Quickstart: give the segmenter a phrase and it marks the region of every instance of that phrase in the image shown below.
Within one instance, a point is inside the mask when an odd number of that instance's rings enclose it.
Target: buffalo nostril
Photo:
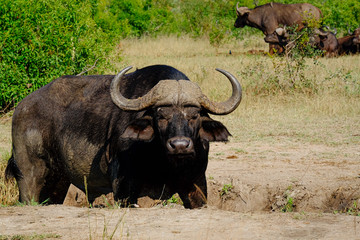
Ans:
[[[169,139],[167,145],[169,151],[171,152],[178,153],[190,151],[192,150],[192,143],[191,139],[183,138],[175,138],[173,139]]]
[[[184,150],[190,145],[190,142],[186,140],[182,140],[176,139],[177,140],[173,140],[169,142],[170,148],[171,146],[171,149],[179,151]]]

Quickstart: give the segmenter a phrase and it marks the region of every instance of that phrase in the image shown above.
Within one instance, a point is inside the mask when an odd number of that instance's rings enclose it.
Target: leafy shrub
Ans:
[[[271,66],[269,66],[269,61],[266,59],[256,59],[257,64],[250,67],[250,69],[246,69],[240,72],[239,74],[256,80],[244,86],[245,91],[254,95],[273,95],[281,93],[285,94],[294,93],[316,94],[320,91],[321,87],[311,74],[311,68],[318,63],[316,55],[311,57],[307,57],[309,54],[302,52],[309,46],[300,44],[296,44],[291,50],[291,53],[284,56],[278,56],[276,55],[270,56]]]
[[[2,91],[0,98],[0,107],[4,111],[12,107],[29,93],[44,85],[53,79],[65,74],[75,74],[79,73],[98,59],[102,60],[108,50],[109,41],[91,18],[91,5],[81,1],[29,0],[0,0],[0,87]]]
[[[153,35],[160,31],[163,31],[163,26],[173,19],[168,1],[137,0],[124,0],[120,1],[108,0],[99,0],[93,4],[94,12],[94,20],[105,32],[113,37],[122,36],[120,37],[134,36],[139,37],[145,34]]]

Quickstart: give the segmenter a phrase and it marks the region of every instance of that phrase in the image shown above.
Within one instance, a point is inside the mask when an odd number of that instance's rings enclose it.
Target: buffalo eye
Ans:
[[[200,116],[200,109],[199,109],[196,107],[188,107],[187,111],[186,109],[185,111],[185,115],[187,120],[197,120]]]
[[[159,128],[165,130],[167,126],[171,115],[171,110],[170,112],[169,108],[164,107],[160,107],[156,109],[156,115],[157,124]]]
[[[163,115],[158,115],[157,119],[158,117],[158,120],[166,120],[166,117]]]
[[[199,114],[195,114],[197,115],[194,115],[190,118],[193,120],[195,120],[199,118]]]
[[[198,121],[196,120],[200,119],[200,113],[194,115],[192,115],[190,120],[194,121]]]
[[[197,120],[198,119],[200,115],[199,112],[195,112],[197,113],[192,113],[187,115],[188,120]]]
[[[162,108],[158,108],[157,111],[157,119],[160,120],[166,120],[167,118],[163,109]]]

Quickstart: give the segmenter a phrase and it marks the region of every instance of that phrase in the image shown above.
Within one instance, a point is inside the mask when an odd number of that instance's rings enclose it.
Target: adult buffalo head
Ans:
[[[360,28],[358,28],[353,32],[351,32],[349,28],[348,31],[348,35],[346,36],[344,36],[338,39],[339,47],[338,55],[349,54],[355,54],[360,52]]]
[[[280,54],[284,53],[290,40],[289,38],[290,36],[286,29],[286,26],[282,27],[280,27],[275,30],[272,34],[268,34],[264,39],[265,42],[269,43],[269,52],[272,56],[275,53]]]
[[[272,34],[269,34],[264,38],[265,42],[270,43],[278,44],[282,44],[286,45],[287,44],[289,40],[289,36],[290,36],[286,29],[286,26],[277,28],[276,29]]]
[[[196,154],[196,145],[199,140],[206,143],[210,141],[227,141],[230,134],[225,127],[219,122],[212,120],[207,113],[222,115],[228,114],[236,109],[240,102],[242,97],[241,86],[234,76],[224,70],[216,69],[228,78],[232,85],[232,95],[226,102],[213,102],[203,93],[197,84],[188,80],[163,80],[158,83],[145,95],[136,99],[130,99],[126,98],[120,93],[119,88],[122,77],[132,67],[127,67],[118,74],[112,82],[110,91],[113,102],[121,109],[127,111],[138,111],[150,109],[150,113],[132,123],[127,127],[122,135],[123,138],[138,140],[151,141],[155,136],[159,136],[162,143],[168,155],[173,158]]]
[[[355,38],[354,37],[353,42],[354,44],[359,45],[360,43],[360,36],[359,36]]]
[[[321,29],[314,29],[314,34],[310,38],[310,44],[311,44],[317,48],[324,51],[324,55],[329,57],[330,56],[336,56],[338,53],[339,45],[338,41],[336,37],[337,31],[332,32],[328,26],[325,27],[329,30],[328,31]]]
[[[244,25],[247,25],[247,20],[248,16],[251,11],[252,10],[247,7],[239,7],[238,3],[237,2],[236,9],[237,18],[234,24],[234,27],[238,28],[242,28],[246,26]]]
[[[360,46],[360,27],[358,27],[353,33],[352,35],[354,36],[353,41],[354,44],[357,45],[357,52],[360,52],[360,51],[359,47],[360,48],[359,44]]]
[[[237,18],[234,25],[237,28],[242,28],[246,25],[252,26],[254,23],[253,24],[254,19],[255,21],[259,20],[262,16],[264,14],[269,14],[263,11],[265,5],[259,6],[256,5],[257,10],[261,10],[257,12],[256,12],[254,17],[253,15],[253,19],[249,20],[249,14],[255,9],[251,9],[247,7],[239,7],[239,3],[237,2],[236,8]],[[273,8],[273,4],[272,2],[266,5],[270,6],[272,8]]]

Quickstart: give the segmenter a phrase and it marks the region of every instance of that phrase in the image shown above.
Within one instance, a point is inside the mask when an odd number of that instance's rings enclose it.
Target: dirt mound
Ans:
[[[359,212],[360,194],[359,188],[347,187],[340,187],[333,190],[329,189],[315,193],[308,190],[307,187],[301,184],[294,184],[284,188],[279,187],[271,188],[266,185],[253,185],[233,179],[218,181],[211,179],[208,182],[208,206],[221,210],[245,213],[252,212],[295,212],[314,211],[331,213],[342,212]],[[84,193],[73,185],[71,185],[64,203],[67,206],[84,207],[89,206]],[[163,201],[146,197],[138,198],[138,205],[142,208],[150,208],[162,205],[167,205],[173,202],[168,201]],[[116,205],[114,201],[112,193],[98,198],[90,205],[96,207],[109,207]],[[177,203],[181,205],[180,198]]]

